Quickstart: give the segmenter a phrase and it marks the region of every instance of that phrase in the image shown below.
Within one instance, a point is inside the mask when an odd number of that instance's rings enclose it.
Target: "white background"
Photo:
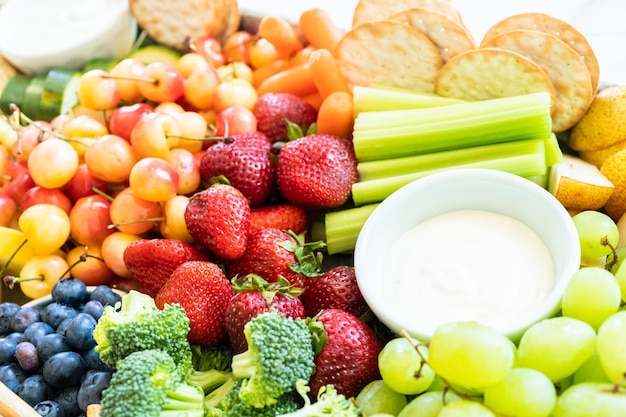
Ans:
[[[454,2],[466,24],[478,42],[486,30],[493,24],[511,14],[525,12],[540,12],[547,13],[571,23],[587,38],[592,45],[600,63],[601,79],[608,83],[626,83],[626,0],[455,0]],[[303,10],[314,7],[321,7],[328,11],[338,25],[346,29],[350,27],[352,15],[358,0],[238,0],[241,10],[265,14],[270,13],[282,15],[296,21]]]

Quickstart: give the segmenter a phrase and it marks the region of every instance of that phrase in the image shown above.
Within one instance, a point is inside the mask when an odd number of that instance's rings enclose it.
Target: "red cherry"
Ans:
[[[33,205],[42,203],[53,204],[59,207],[68,214],[72,207],[72,202],[68,196],[59,188],[46,188],[39,186],[34,186],[27,190],[23,195],[20,201],[20,211],[22,211]]]
[[[137,122],[143,115],[154,111],[153,107],[146,103],[143,102],[119,107],[112,111],[108,121],[109,132],[130,141],[131,132]]]

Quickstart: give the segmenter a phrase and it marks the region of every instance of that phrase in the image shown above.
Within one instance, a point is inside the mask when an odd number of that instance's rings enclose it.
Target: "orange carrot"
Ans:
[[[317,91],[304,97],[303,98],[317,110],[319,111],[321,104],[323,100],[320,94]]]
[[[337,91],[328,95],[322,102],[318,111],[317,124],[317,132],[335,135],[349,140],[352,136],[354,122],[353,109],[353,96],[347,92],[341,91]]]
[[[257,32],[258,36],[267,40],[274,45],[280,56],[285,57],[293,54],[301,50],[304,46],[296,29],[288,20],[280,16],[272,15],[267,15],[260,20]]]
[[[306,64],[289,68],[279,72],[265,79],[257,88],[257,94],[261,95],[268,92],[288,92],[299,96],[304,97],[317,91],[311,72]]]
[[[299,30],[306,41],[315,48],[324,48],[332,51],[335,47],[337,43],[344,33],[335,23],[327,12],[320,8],[312,8],[301,13],[298,25]]]
[[[284,60],[280,59],[261,67],[254,69],[252,73],[252,84],[256,89],[266,79],[275,74],[283,70],[286,64]]]
[[[317,49],[311,53],[308,63],[309,69],[311,71],[312,77],[317,88],[323,98],[336,91],[342,91],[348,93],[352,92],[333,54],[328,49]]]
[[[310,56],[315,49],[311,46],[307,46],[295,53],[285,59],[285,68],[306,64],[308,63]]]

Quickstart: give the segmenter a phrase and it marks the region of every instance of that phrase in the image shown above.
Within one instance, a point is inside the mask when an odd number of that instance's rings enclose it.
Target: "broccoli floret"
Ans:
[[[161,349],[170,354],[175,361],[181,373],[185,375],[192,370],[192,356],[191,347],[187,339],[189,331],[189,320],[183,308],[177,304],[168,304],[162,310],[157,307],[153,298],[137,291],[131,290],[121,298],[121,302],[114,307],[110,305],[106,307],[94,330],[94,337],[97,344],[95,349],[103,363],[114,368],[118,367],[116,363],[135,351],[150,349]]]
[[[205,371],[213,369],[220,371],[230,371],[231,369],[232,358],[234,353],[232,347],[228,344],[221,344],[223,345],[211,346],[205,346],[193,345],[191,346],[193,357],[192,355],[193,368],[198,371]]]
[[[232,373],[236,378],[243,379],[239,396],[244,403],[253,407],[262,408],[276,403],[277,399],[284,394],[295,390],[297,381],[301,379],[308,381],[313,373],[314,365],[314,358],[313,337],[305,320],[299,318],[293,319],[273,310],[262,314],[251,319],[244,328],[244,333],[249,347],[246,351],[233,356],[232,367]]]
[[[134,352],[118,362],[117,370],[113,374],[109,386],[102,392],[101,407],[101,417],[202,417],[204,413],[204,392],[197,386],[186,383],[181,375],[173,358],[164,351],[156,349],[149,349]]]
[[[304,406],[296,411],[283,414],[278,414],[278,417],[361,417],[362,415],[358,407],[352,401],[336,391],[333,385],[322,386],[319,391],[315,402],[311,402],[308,395],[310,389],[307,385],[306,381],[302,380],[297,382],[297,392],[301,395],[304,400]]]
[[[275,403],[262,408],[253,407],[243,402],[240,397],[240,393],[242,388],[243,380],[233,380],[235,381],[232,387],[226,394],[222,396],[219,402],[214,405],[214,408],[209,407],[206,417],[274,417],[278,415],[292,412],[298,409],[300,406],[298,395],[295,391],[291,391],[278,397]]]
[[[231,373],[226,371],[219,371],[215,369],[211,369],[206,371],[199,371],[193,370],[186,376],[186,382],[192,384],[199,386],[203,390],[205,394],[208,394],[226,383],[230,379],[234,379]]]

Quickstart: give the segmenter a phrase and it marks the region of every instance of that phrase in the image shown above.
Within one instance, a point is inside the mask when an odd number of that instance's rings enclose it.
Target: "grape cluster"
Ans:
[[[43,416],[67,417],[84,416],[88,405],[99,402],[101,391],[107,387],[113,370],[102,363],[95,349],[96,344],[93,335],[93,330],[106,305],[113,305],[120,300],[120,295],[105,285],[95,287],[91,292],[82,281],[72,278],[66,278],[57,282],[53,288],[49,302],[23,306],[10,302],[0,303],[0,381]]]

